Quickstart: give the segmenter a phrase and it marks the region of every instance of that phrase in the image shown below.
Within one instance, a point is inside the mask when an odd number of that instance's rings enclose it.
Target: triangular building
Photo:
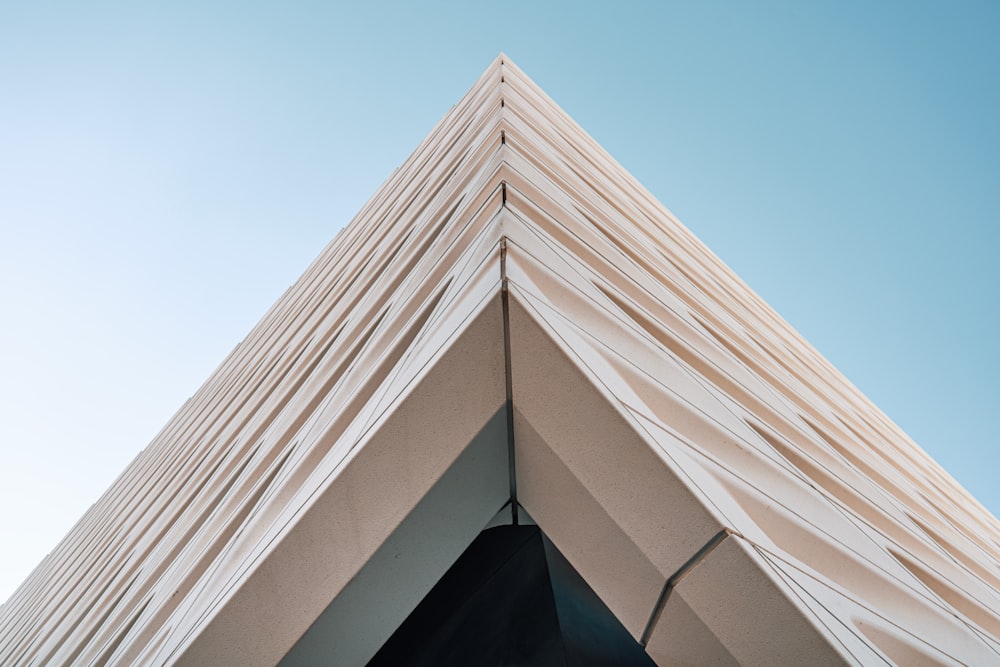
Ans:
[[[501,55],[129,467],[0,610],[0,665],[375,665],[379,664],[1000,665],[1000,524],[728,269],[505,57]]]

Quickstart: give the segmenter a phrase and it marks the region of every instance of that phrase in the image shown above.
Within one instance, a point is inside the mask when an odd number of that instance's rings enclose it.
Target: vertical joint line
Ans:
[[[727,537],[732,534],[729,529],[724,528],[717,533],[687,561],[666,581],[653,609],[639,642],[641,646],[645,647],[666,605],[671,592],[685,575],[703,560]]]
[[[500,243],[501,298],[502,308],[506,405],[505,409],[506,413],[509,490],[512,525],[519,525],[517,490],[513,412],[510,333],[508,279],[506,269],[507,247],[507,237],[502,237]],[[506,190],[503,183],[504,199]]]
[[[500,133],[501,145],[505,145],[506,143],[506,137],[505,130],[501,129]]]
[[[505,266],[506,248],[506,236],[501,241],[501,262],[502,280],[506,280]],[[506,181],[501,181],[502,206],[506,207],[507,199],[507,186]]]

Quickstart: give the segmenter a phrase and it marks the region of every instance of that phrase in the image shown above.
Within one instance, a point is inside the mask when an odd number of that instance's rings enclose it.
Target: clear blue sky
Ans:
[[[998,513],[998,326],[1000,274],[1000,3],[840,2],[819,3],[517,2],[325,3],[80,3],[8,2],[0,6],[0,234],[0,599],[6,598],[412,149],[500,51],[504,51],[761,295],[993,512]]]

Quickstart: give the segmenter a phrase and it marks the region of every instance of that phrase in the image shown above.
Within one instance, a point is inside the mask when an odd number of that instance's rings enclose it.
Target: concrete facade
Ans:
[[[0,664],[306,665],[294,656],[320,650],[329,665],[366,663],[485,526],[518,520],[537,524],[657,665],[1000,664],[1000,524],[729,270],[504,56],[500,56],[414,152],[0,610]]]

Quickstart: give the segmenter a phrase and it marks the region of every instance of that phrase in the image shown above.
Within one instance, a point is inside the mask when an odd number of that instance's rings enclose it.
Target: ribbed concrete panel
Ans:
[[[368,660],[487,524],[533,520],[657,664],[1000,664],[1000,524],[764,303],[507,59],[501,56],[323,252],[0,610],[0,664],[306,664],[318,660],[360,665]]]

